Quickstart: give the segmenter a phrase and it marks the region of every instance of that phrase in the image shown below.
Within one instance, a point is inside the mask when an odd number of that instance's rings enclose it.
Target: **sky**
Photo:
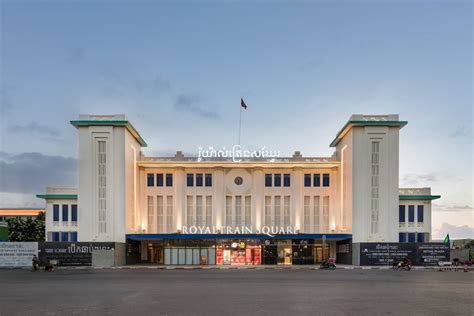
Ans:
[[[330,156],[334,149],[328,145],[352,114],[397,114],[409,123],[400,132],[400,187],[432,187],[432,193],[443,196],[433,205],[433,239],[439,239],[449,232],[452,237],[474,237],[473,202],[473,65],[472,52],[473,6],[471,1],[370,1],[108,1],[48,1],[0,0],[0,207],[44,206],[44,201],[35,198],[35,194],[44,192],[46,186],[77,186],[78,132],[68,123],[80,114],[126,114],[148,144],[145,155],[173,155],[176,149],[195,156],[199,146],[232,146],[238,139],[240,97],[244,98],[249,108],[242,114],[242,145],[252,148],[267,147],[289,155],[298,149],[306,156]]]

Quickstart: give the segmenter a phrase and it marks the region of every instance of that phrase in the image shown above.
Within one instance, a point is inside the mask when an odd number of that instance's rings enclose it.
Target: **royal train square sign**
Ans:
[[[395,262],[397,262],[404,258],[408,258],[412,263],[413,265],[422,266],[432,266],[436,265],[441,261],[450,261],[450,250],[449,245],[442,243],[360,243],[360,265],[391,265]]]

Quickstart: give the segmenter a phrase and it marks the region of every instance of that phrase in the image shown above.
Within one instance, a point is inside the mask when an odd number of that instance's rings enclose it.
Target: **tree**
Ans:
[[[19,242],[28,241],[45,241],[45,213],[41,212],[35,219],[24,219],[12,218],[7,220],[8,226],[9,236],[9,241],[15,241]]]

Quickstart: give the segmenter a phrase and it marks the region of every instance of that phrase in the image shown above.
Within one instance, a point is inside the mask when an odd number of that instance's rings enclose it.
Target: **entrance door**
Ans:
[[[292,251],[291,240],[280,240],[277,245],[278,259],[277,263],[280,264],[291,265],[292,263]]]
[[[156,244],[148,244],[147,253],[148,257],[148,261],[149,263],[158,264],[164,264],[164,247]]]

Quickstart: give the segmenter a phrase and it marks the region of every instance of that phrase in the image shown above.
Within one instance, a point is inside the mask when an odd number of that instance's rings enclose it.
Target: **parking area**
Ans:
[[[108,269],[58,270],[52,273],[40,271],[34,272],[22,269],[14,270],[1,269],[0,282],[2,290],[0,297],[0,315],[131,315],[153,314],[158,315],[290,315],[296,314],[310,315],[372,315],[376,314],[427,315],[473,315],[473,272],[440,272],[433,270],[405,271],[377,270],[349,270],[341,269],[333,271],[323,270],[212,270]]]

